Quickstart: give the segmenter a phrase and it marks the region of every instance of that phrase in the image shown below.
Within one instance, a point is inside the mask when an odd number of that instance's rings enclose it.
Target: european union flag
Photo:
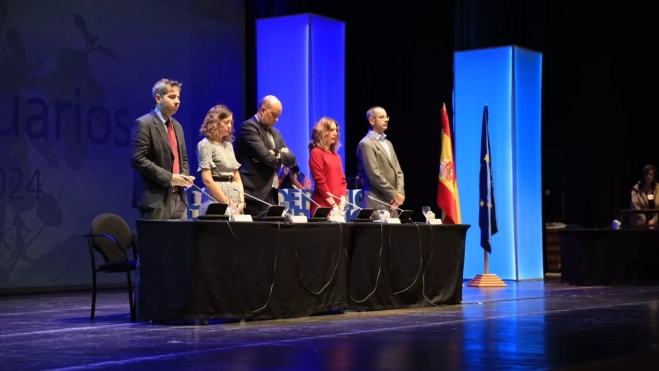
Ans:
[[[480,173],[479,188],[480,193],[479,210],[479,226],[481,230],[481,246],[491,254],[491,236],[498,232],[495,205],[491,159],[490,145],[488,127],[488,108],[486,104],[483,113],[482,129],[481,148]]]

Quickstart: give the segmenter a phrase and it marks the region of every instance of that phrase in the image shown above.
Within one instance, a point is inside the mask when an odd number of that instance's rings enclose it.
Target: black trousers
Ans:
[[[185,198],[188,197],[183,188],[179,188],[179,191],[175,193],[173,192],[168,193],[164,201],[164,207],[155,209],[144,210],[140,210],[140,218],[147,220],[187,220],[187,213],[188,209]],[[140,255],[138,250],[134,279],[136,312],[138,320],[140,319],[139,302],[140,265]]]
[[[245,200],[246,205],[244,211],[245,214],[250,215],[254,218],[255,217],[263,216],[269,206],[253,199],[246,197]],[[275,188],[271,188],[271,191],[267,195],[263,201],[264,201],[272,205],[279,205],[278,196],[278,190]]]
[[[183,188],[179,188],[179,192],[168,192],[166,197],[163,201],[164,207],[160,208],[144,210],[140,210],[140,219],[149,220],[171,220],[169,219],[183,220],[187,220],[187,209],[188,209],[185,198],[188,197]]]

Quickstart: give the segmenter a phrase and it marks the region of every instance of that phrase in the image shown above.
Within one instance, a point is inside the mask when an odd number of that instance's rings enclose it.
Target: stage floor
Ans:
[[[432,308],[322,315],[296,319],[249,322],[211,322],[208,326],[186,324],[156,325],[129,322],[127,295],[122,291],[103,291],[98,296],[96,321],[89,321],[90,292],[8,296],[0,297],[0,370],[300,370],[573,370],[656,370],[659,363],[659,287],[574,287],[560,284],[556,278],[535,282],[509,283],[508,288],[487,290],[465,287],[461,305]]]

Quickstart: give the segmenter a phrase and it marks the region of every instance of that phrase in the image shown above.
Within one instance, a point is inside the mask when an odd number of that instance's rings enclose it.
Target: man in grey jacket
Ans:
[[[360,142],[357,149],[358,165],[363,178],[363,191],[361,207],[376,209],[381,203],[370,198],[372,197],[389,204],[392,218],[398,215],[396,208],[402,205],[405,199],[404,186],[404,176],[392,144],[383,132],[388,128],[389,118],[385,110],[381,107],[376,106],[369,109],[366,116],[370,126],[370,130]]]

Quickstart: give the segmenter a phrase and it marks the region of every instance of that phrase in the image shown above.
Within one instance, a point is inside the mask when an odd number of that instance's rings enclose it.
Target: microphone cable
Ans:
[[[428,225],[430,232],[431,236],[430,243],[431,249],[431,253],[427,263],[426,269],[424,271],[422,277],[422,294],[424,299],[429,302],[432,306],[437,307],[445,306],[445,304],[438,305],[434,303],[426,296],[425,289],[425,276],[431,261],[434,255],[434,236],[433,225]]]
[[[382,255],[384,238],[383,233],[383,226],[384,225],[380,224],[380,241],[379,258],[379,262],[378,273],[377,273],[375,285],[373,289],[365,298],[360,300],[354,299],[350,292],[348,287],[348,295],[351,300],[357,303],[361,303],[365,301],[371,297],[376,291],[378,287],[382,268]],[[350,276],[349,279],[350,282]]]
[[[252,313],[257,313],[261,311],[267,307],[271,299],[272,294],[274,286],[276,274],[280,232],[281,223],[277,221],[277,241],[275,247],[275,252],[273,268],[273,276],[269,291],[267,300],[265,304],[261,307],[257,309],[253,310],[249,307],[245,299],[245,307]],[[243,294],[247,297],[247,291],[242,281],[240,274],[240,262],[236,254],[236,247],[237,243],[233,243],[233,255],[237,265],[238,271],[238,280],[243,290]],[[225,221],[226,224],[234,238],[234,241],[237,242],[237,238],[233,230],[230,225],[229,221]]]
[[[297,248],[298,244],[297,233],[294,226],[291,224],[294,237],[294,250],[296,258],[298,262],[298,276],[300,280],[301,285],[312,294],[317,295],[321,294],[330,284],[333,280],[334,277],[341,258],[341,247],[343,243],[343,228],[342,223],[336,223],[339,227],[338,255],[330,278],[317,293],[309,288],[305,285],[302,279],[301,274],[299,267],[300,265],[300,261]],[[334,223],[328,224],[330,225]]]
[[[419,245],[419,252],[420,256],[419,269],[415,278],[411,285],[403,290],[396,292],[392,293],[392,295],[396,295],[405,292],[411,288],[416,284],[417,280],[421,274],[423,266],[422,243],[421,234],[419,226],[415,224],[417,229],[417,233]],[[391,227],[389,227],[389,243],[390,255],[389,268],[392,275],[394,270],[392,266],[393,262],[391,250],[392,249],[391,236]]]

